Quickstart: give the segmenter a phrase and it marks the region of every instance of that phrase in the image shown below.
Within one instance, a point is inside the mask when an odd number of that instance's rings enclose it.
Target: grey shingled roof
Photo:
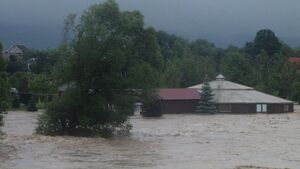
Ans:
[[[253,88],[242,85],[228,81],[225,80],[225,78],[218,78],[222,76],[218,75],[217,80],[209,82],[210,85],[213,90],[214,95],[215,93],[214,99],[215,99],[217,103],[275,103],[273,104],[282,103],[292,103],[292,101],[287,100],[270,95],[254,90]],[[203,85],[203,84],[192,86],[188,88],[193,88],[201,90]]]
[[[253,88],[242,85],[228,81],[222,80],[217,80],[209,82],[210,85],[213,90],[252,90]],[[198,84],[200,85],[197,85],[189,87],[190,88],[202,89],[203,84]]]

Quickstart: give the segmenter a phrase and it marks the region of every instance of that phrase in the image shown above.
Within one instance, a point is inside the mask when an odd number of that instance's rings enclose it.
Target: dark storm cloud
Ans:
[[[204,38],[212,41],[219,46],[226,46],[230,44],[240,45],[244,44],[246,40],[251,40],[259,29],[266,28],[270,28],[279,36],[285,40],[298,42],[300,35],[300,22],[300,13],[299,11],[300,1],[296,0],[193,0],[119,0],[118,2],[123,10],[139,10],[144,14],[146,25],[161,29],[171,33],[174,33],[189,39]],[[25,43],[29,43],[34,47],[52,47],[59,42],[63,21],[67,14],[72,13],[80,13],[90,5],[103,2],[103,0],[0,0],[0,38],[9,39],[13,38],[14,42],[21,38]],[[49,37],[49,44],[43,40],[44,45],[40,45],[39,40]],[[37,33],[43,35],[39,37],[33,37]],[[13,29],[4,29],[4,27],[13,27]],[[33,40],[25,40],[30,39],[31,36]]]

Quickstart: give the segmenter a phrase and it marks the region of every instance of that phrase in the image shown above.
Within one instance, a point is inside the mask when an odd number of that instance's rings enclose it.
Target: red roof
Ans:
[[[288,58],[288,60],[289,63],[299,64],[300,62],[300,58],[296,57],[292,57]]]
[[[170,89],[159,89],[159,97],[163,100],[198,100],[200,97],[197,89],[183,88],[174,88]]]

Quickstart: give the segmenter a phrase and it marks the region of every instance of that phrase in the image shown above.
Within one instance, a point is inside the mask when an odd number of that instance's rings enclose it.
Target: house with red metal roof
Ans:
[[[289,59],[288,57],[288,62],[293,69],[296,70],[299,75],[300,75],[300,58],[298,57],[290,57]]]
[[[181,88],[170,88],[166,89],[158,89],[157,94],[157,99],[146,105],[143,105],[142,108],[143,109],[141,113],[145,116],[160,116],[163,114],[169,114],[190,113],[195,113],[196,111],[196,107],[200,98],[200,97],[199,93],[197,89]]]
[[[196,109],[195,108],[197,105],[200,98],[200,97],[199,93],[197,89],[181,88],[172,88],[170,89],[159,89],[158,93],[160,105],[161,112],[164,113],[194,113]]]
[[[298,57],[289,57],[288,60],[289,63],[294,64],[295,64],[299,65],[300,63],[300,58]]]

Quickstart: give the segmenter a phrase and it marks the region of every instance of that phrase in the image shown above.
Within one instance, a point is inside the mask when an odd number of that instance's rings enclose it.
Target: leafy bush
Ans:
[[[27,111],[34,112],[38,110],[36,106],[36,101],[33,99],[31,99],[28,104],[27,109]]]
[[[126,106],[119,108],[113,106],[109,106],[106,100],[100,97],[95,97],[93,96],[82,98],[78,89],[68,89],[63,96],[58,98],[49,105],[44,113],[39,116],[38,121],[38,126],[35,131],[40,134],[49,135],[99,135],[104,137],[108,137],[117,134],[128,134],[131,128],[131,125],[127,123],[127,114],[132,111],[130,107],[127,106],[128,110],[126,112]]]
[[[15,73],[9,77],[9,82],[11,86],[17,89],[19,93],[19,97],[20,103],[26,104],[27,106],[31,98],[31,95],[27,93],[29,93],[29,82],[32,77],[32,74],[27,72],[19,72]]]
[[[3,118],[2,113],[7,109],[8,105],[8,88],[9,90],[8,84],[7,75],[5,71],[6,65],[3,59],[0,56],[0,126],[4,125],[3,124]],[[1,42],[0,45],[0,53],[2,49],[1,48]]]
[[[11,107],[16,109],[20,108],[20,101],[18,96],[17,95],[13,95],[12,98],[12,102],[11,100],[12,104],[11,106],[13,106]]]

